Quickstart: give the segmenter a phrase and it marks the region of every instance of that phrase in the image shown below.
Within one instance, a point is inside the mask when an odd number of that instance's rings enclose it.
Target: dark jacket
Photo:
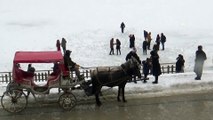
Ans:
[[[143,62],[142,60],[143,69],[143,73],[147,75],[149,74],[149,69],[150,71],[151,66],[149,62],[144,60]]]
[[[166,41],[166,36],[163,34],[161,34],[161,43],[165,43]]]
[[[120,49],[121,42],[117,39],[116,42],[116,49]]]
[[[127,62],[130,58],[131,60],[131,57],[134,57],[141,65],[141,61],[139,57],[136,52],[131,51],[127,54],[126,59]]]
[[[72,59],[70,57],[71,52],[67,52],[67,50],[64,56],[64,64],[67,69],[70,67],[71,69],[75,67],[76,63],[72,61]]]
[[[145,40],[144,39],[143,46],[143,50],[147,50],[148,42]]]
[[[184,69],[183,69],[185,61],[182,56],[178,56],[177,58],[176,67],[176,71],[177,73],[182,72],[184,72]]]
[[[125,24],[122,22],[120,26],[120,28],[123,28],[121,29],[125,28]]]
[[[195,61],[198,62],[204,62],[207,58],[205,52],[202,50],[197,50],[196,52],[196,56]]]
[[[159,61],[159,56],[157,52],[158,51],[154,51],[154,50],[150,52],[151,55],[150,60],[151,58],[152,68],[152,73],[154,76],[158,76],[161,75],[161,67]]]

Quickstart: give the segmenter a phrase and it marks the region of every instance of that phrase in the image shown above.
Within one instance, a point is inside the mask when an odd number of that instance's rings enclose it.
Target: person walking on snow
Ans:
[[[122,34],[123,32],[124,34],[124,31],[125,25],[123,21],[120,26]]]

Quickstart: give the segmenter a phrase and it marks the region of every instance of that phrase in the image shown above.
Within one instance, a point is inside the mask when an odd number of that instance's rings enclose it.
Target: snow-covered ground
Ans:
[[[164,89],[167,90],[171,87],[180,88],[185,85],[187,85],[192,88],[200,88],[198,87],[194,87],[194,83],[205,87],[212,87],[207,84],[212,82],[211,76],[213,71],[212,57],[213,43],[213,24],[212,9],[213,0],[154,0],[96,0],[40,0],[0,0],[0,38],[1,42],[0,49],[0,71],[11,71],[12,67],[12,63],[15,51],[23,50],[24,51],[33,51],[56,50],[56,40],[63,37],[68,41],[67,48],[72,50],[72,59],[83,67],[100,66],[119,65],[125,61],[126,54],[130,51],[129,46],[129,34],[135,34],[136,40],[136,47],[139,55],[142,60],[146,59],[149,55],[142,55],[143,29],[152,32],[153,44],[157,35],[158,34],[163,32],[167,38],[166,47],[165,51],[159,51],[160,59],[161,63],[175,62],[178,54],[183,54],[185,61],[185,74],[170,74],[160,76],[158,85],[152,85],[151,82],[153,78],[146,84],[139,83],[137,84],[131,83],[127,85],[127,90],[140,90],[136,88],[144,89],[142,91],[152,91]],[[203,45],[203,48],[207,55],[207,60],[204,67],[204,74],[201,81],[195,81],[193,70],[195,54],[198,45]],[[109,55],[109,42],[112,37],[115,38],[119,38],[121,42],[121,49],[122,55]],[[121,35],[120,28],[120,23],[122,22],[126,23],[125,33]],[[50,69],[50,66],[41,65],[43,67],[34,65],[38,69]]]

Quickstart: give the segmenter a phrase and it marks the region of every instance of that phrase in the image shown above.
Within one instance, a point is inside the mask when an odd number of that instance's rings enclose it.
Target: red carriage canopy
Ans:
[[[19,63],[46,63],[61,62],[63,61],[63,57],[61,51],[18,51],[15,53],[14,62],[13,60],[14,64]]]

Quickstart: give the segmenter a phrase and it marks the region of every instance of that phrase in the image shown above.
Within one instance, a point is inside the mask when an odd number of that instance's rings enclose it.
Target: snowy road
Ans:
[[[24,112],[15,115],[9,114],[1,109],[0,112],[0,119],[3,120],[35,120],[37,119],[42,120],[49,120],[47,119],[56,120],[85,120],[83,119],[90,120],[110,120],[114,119],[131,120],[137,120],[141,119],[146,120],[197,120],[205,119],[203,120],[210,120],[213,116],[212,112],[213,108],[213,91],[209,91],[204,93],[185,94],[172,96],[168,96],[152,98],[145,98],[137,96],[130,99],[130,96],[127,96],[128,102],[124,104],[122,103],[118,103],[114,98],[108,99],[103,99],[102,97],[103,102],[103,106],[99,108],[95,106],[93,102],[83,103],[76,106],[73,110],[69,112],[65,112],[59,108],[56,104],[48,105],[41,107],[31,107],[27,108]]]

